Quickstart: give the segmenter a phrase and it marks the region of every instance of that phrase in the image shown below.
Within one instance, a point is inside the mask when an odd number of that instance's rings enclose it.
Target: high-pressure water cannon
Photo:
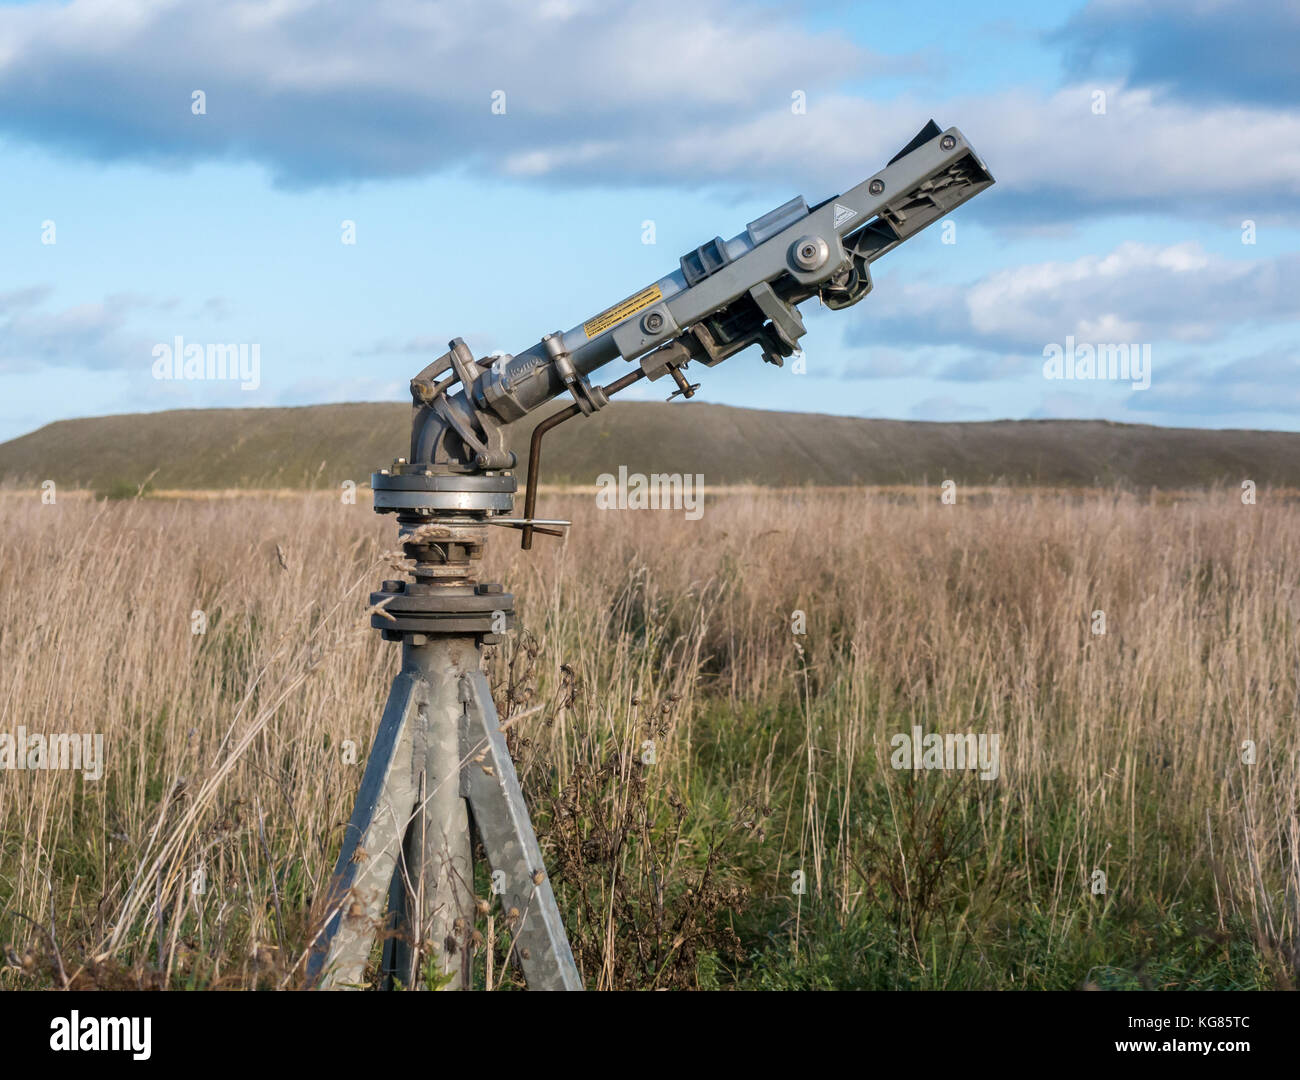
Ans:
[[[403,512],[457,506],[482,510],[493,523],[521,528],[528,548],[534,531],[556,531],[533,519],[540,436],[567,417],[598,411],[614,393],[641,378],[672,377],[675,396],[691,397],[698,387],[683,374],[689,361],[711,366],[754,344],[765,360],[778,366],[796,350],[805,329],[798,305],[816,296],[833,311],[852,306],[872,291],[871,263],[992,184],[990,173],[958,129],[941,130],[932,119],[884,168],[845,193],[811,207],[799,196],[756,219],[730,241],[717,237],[682,256],[677,270],[566,332],[552,332],[522,353],[475,360],[461,339],[411,381],[415,409],[410,459],[374,477],[376,510]],[[573,405],[536,426],[530,462],[525,518],[503,517],[514,489],[506,474],[517,464],[506,437],[507,427],[562,394],[572,395]],[[589,374],[619,357],[638,366],[606,387],[591,384]],[[479,477],[478,485],[457,484],[452,478]]]
[[[502,586],[477,580],[489,525],[519,527],[525,549],[536,532],[555,533],[567,523],[534,518],[541,437],[559,422],[602,409],[612,395],[639,379],[672,378],[675,396],[691,397],[697,388],[684,373],[691,360],[709,367],[753,344],[778,367],[805,333],[798,305],[816,296],[830,309],[847,308],[871,292],[871,263],[994,182],[958,129],[941,130],[932,121],[880,171],[847,192],[810,207],[800,196],[758,218],[728,242],[719,236],[681,257],[679,269],[565,333],[554,332],[521,354],[476,360],[460,338],[411,382],[414,410],[410,455],[372,477],[375,510],[397,514],[410,580],[389,580],[371,597],[372,624],[402,646],[402,665],[389,697],[324,903],[327,913],[307,970],[314,984],[352,986],[362,981],[376,933],[386,937],[382,965],[386,985],[415,985],[432,955],[450,987],[472,985],[476,919],[492,905],[474,894],[472,827],[483,843],[510,948],[530,988],[583,988],[482,666],[482,650],[514,625],[514,599]],[[524,515],[513,518],[516,458],[507,441],[507,427],[564,393],[574,401],[534,426]],[[591,384],[589,374],[620,356],[636,366],[604,387]]]

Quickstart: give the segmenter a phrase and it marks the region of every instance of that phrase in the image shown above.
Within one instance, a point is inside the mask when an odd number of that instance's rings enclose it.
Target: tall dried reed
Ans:
[[[721,494],[695,523],[671,512],[597,511],[590,496],[550,495],[540,511],[574,518],[572,536],[521,554],[503,529],[489,553],[487,572],[519,595],[522,631],[489,657],[502,717],[522,714],[511,735],[589,986],[800,983],[806,977],[934,986],[1080,985],[1120,968],[1156,971],[1182,934],[1204,944],[1169,982],[1290,986],[1296,977],[1300,892],[1300,704],[1300,506],[1263,494],[1253,507],[1224,492],[1181,498],[990,491],[946,507],[935,492],[828,492]],[[11,946],[0,984],[293,985],[311,933],[310,906],[330,868],[397,658],[365,619],[366,593],[391,571],[392,521],[323,495],[109,501],[0,495],[0,731],[103,733],[107,762],[98,782],[67,771],[0,771],[0,943]],[[890,739],[919,726],[926,732],[999,734],[998,779],[892,768]],[[879,949],[889,970],[843,974],[834,955]]]

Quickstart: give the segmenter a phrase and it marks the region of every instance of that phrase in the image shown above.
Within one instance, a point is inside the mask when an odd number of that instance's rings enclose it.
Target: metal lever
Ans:
[[[534,518],[541,453],[541,441],[544,434],[559,424],[579,413],[579,406],[575,404],[556,412],[536,425],[531,436],[523,524],[521,528],[521,549],[530,551],[534,532],[552,532],[526,523]],[[607,399],[645,376],[645,371],[639,368],[601,388],[601,393]]]
[[[562,528],[571,526],[571,521],[559,519],[539,519],[526,517],[524,518],[488,518],[488,524],[521,529],[530,528],[535,532],[556,536],[563,536]]]

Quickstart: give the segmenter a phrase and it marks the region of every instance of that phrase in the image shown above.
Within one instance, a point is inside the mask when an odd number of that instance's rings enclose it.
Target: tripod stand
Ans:
[[[328,919],[307,964],[310,983],[326,989],[360,986],[377,934],[386,933],[381,966],[385,987],[418,985],[425,955],[437,956],[437,983],[448,989],[470,988],[475,917],[491,908],[474,897],[471,828],[476,830],[490,865],[492,886],[529,989],[583,989],[482,666],[482,645],[496,642],[513,621],[513,597],[499,585],[476,583],[470,575],[485,546],[489,514],[512,508],[515,482],[510,473],[446,475],[401,462],[373,477],[376,510],[397,509],[406,553],[414,562],[413,581],[387,581],[371,596],[373,625],[402,646],[402,663],[385,707],[326,898]]]

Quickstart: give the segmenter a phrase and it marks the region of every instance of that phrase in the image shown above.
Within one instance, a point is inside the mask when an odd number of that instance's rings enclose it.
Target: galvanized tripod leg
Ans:
[[[464,799],[460,796],[459,689],[465,639],[433,638],[419,644],[403,641],[403,668],[396,678],[366,768],[327,899],[332,916],[309,962],[308,979],[326,989],[361,985],[386,901],[397,900],[387,926],[398,935],[384,950],[386,983],[397,977],[406,985],[414,985],[420,940],[430,941],[451,989],[468,985],[469,959],[464,940],[472,921],[472,875],[468,816]]]
[[[566,990],[583,989],[517,778],[486,679],[476,665],[462,676],[460,697],[463,704],[460,735],[463,766],[463,790],[488,859],[506,918],[514,936],[513,950],[520,960],[529,989]]]
[[[415,808],[403,843],[403,857],[395,869],[389,893],[389,915],[383,963],[384,987],[419,985],[421,953],[435,954],[447,989],[465,989],[470,985],[472,958],[467,946],[473,920],[473,886],[468,813],[459,789],[460,751],[458,738],[459,680],[468,655],[475,664],[478,656],[473,638],[437,637],[424,644],[404,644],[404,662],[418,670],[428,694],[427,708],[418,709],[413,737],[412,770]]]

